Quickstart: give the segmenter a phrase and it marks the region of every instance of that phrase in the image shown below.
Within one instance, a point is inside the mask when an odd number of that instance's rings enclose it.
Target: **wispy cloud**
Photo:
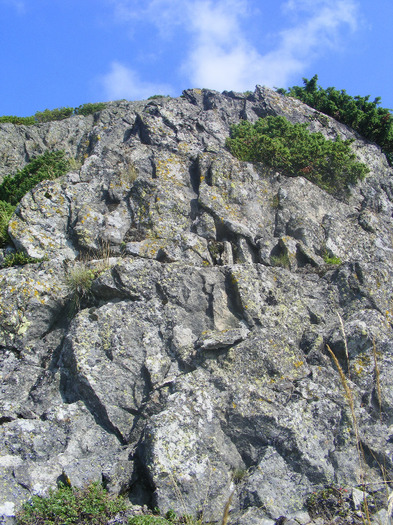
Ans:
[[[12,7],[16,10],[18,14],[25,14],[27,10],[26,9],[26,5],[24,1],[22,0],[2,0],[1,3],[5,5],[8,5]]]
[[[154,94],[170,94],[172,88],[168,85],[151,83],[141,79],[138,73],[132,69],[114,60],[111,65],[109,72],[100,79],[102,85],[107,99],[116,100],[125,98],[138,100],[145,99]]]
[[[251,15],[252,0],[152,0],[143,2],[138,0],[110,0],[115,7],[117,16],[128,22],[143,18],[153,24],[160,38],[169,38],[180,25],[187,33],[187,44],[178,70],[192,86],[207,87],[219,90],[230,89],[241,91],[253,88],[257,83],[272,86],[286,86],[292,77],[301,73],[317,58],[328,50],[341,47],[348,33],[356,29],[358,16],[356,0],[287,0],[280,5],[284,16],[282,29],[274,35],[275,47],[268,51],[261,49],[259,43],[252,40],[248,34],[246,22]],[[127,71],[118,64],[112,72],[112,77],[121,76],[127,77]],[[128,71],[132,78],[135,73]]]

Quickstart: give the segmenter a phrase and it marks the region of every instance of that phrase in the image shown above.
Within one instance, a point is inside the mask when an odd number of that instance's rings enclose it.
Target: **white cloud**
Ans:
[[[126,99],[143,100],[155,94],[161,94],[165,95],[171,92],[170,86],[163,84],[157,84],[145,81],[139,78],[138,73],[132,69],[114,60],[111,65],[110,71],[99,80],[104,89],[105,93],[106,99],[116,100],[125,98]]]
[[[302,71],[311,61],[326,50],[339,45],[343,29],[356,29],[356,14],[355,3],[351,0],[291,0],[284,5],[287,12],[293,11],[297,19],[295,25],[280,32],[277,45],[273,51],[263,54],[249,41],[239,22],[243,12],[228,9],[228,2],[224,1],[214,5],[207,1],[194,1],[194,18],[190,21],[194,39],[191,53],[183,65],[183,70],[195,85],[215,88],[219,90],[230,89],[241,91],[253,88],[256,83],[281,86],[286,85],[291,76]],[[301,10],[302,16],[297,16]]]
[[[175,35],[176,28],[180,27],[188,33],[188,42],[178,42],[184,49],[182,62],[178,69],[192,86],[205,87],[219,90],[230,89],[241,91],[254,88],[257,83],[272,86],[286,86],[294,75],[300,74],[317,58],[325,53],[327,49],[334,49],[342,46],[348,32],[354,31],[357,26],[357,0],[286,0],[281,6],[286,26],[274,35],[275,48],[266,52],[250,39],[246,23],[256,5],[252,0],[144,0],[110,0],[116,8],[117,15],[127,22],[141,18],[147,20],[155,26],[160,38],[167,38]],[[131,79],[128,83],[139,84]]]

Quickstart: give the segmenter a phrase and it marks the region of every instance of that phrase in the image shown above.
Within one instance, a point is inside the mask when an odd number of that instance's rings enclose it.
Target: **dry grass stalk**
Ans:
[[[337,368],[347,401],[350,408],[353,427],[356,439],[356,444],[359,460],[359,464],[361,468],[360,479],[363,490],[364,497],[363,498],[365,514],[366,514],[366,523],[369,524],[371,523],[367,501],[365,492],[364,491],[365,484],[364,475],[364,467],[365,457],[360,438],[359,429],[355,412],[355,408],[354,399],[346,377],[342,368],[336,356],[329,346],[327,344],[327,348]],[[347,348],[346,341],[345,342],[346,349]]]
[[[182,509],[182,514],[183,514],[182,518],[184,521],[185,525],[201,525],[203,522],[202,518],[196,521],[195,521],[193,517],[187,514],[187,511],[184,499],[176,480],[172,472],[169,472],[169,476],[173,485],[176,497]],[[207,500],[207,495],[205,500]]]
[[[335,354],[331,349],[329,345],[326,346],[338,370],[343,388],[344,388],[345,396],[348,402],[351,412],[353,427],[355,432],[356,440],[359,444],[360,440],[356,416],[355,412],[354,401],[353,397],[352,392],[349,386],[343,370]]]
[[[343,322],[342,318],[338,312],[337,311],[337,315],[338,317],[340,322],[341,332],[343,337],[345,349],[346,358],[347,362],[348,374],[349,379],[351,379],[350,374],[349,351],[348,353],[348,349],[347,340],[346,336]]]
[[[373,355],[374,361],[375,379],[377,391],[379,410],[380,421],[382,421],[382,403],[381,390],[380,375],[377,359],[375,340],[374,338],[373,340]]]
[[[234,491],[233,491],[230,496],[225,506],[224,511],[222,522],[222,524],[220,525],[227,525],[229,515],[229,511],[232,500],[234,493]]]

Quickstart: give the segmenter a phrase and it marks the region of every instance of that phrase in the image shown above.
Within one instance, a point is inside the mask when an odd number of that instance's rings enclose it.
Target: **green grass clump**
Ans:
[[[28,163],[24,168],[13,175],[6,175],[0,185],[0,200],[5,201],[13,205],[17,204],[25,194],[40,182],[44,180],[52,180],[66,173],[69,168],[69,161],[66,159],[64,151],[55,151],[53,152],[47,151],[42,155],[37,157]]]
[[[79,310],[83,301],[87,300],[91,295],[91,286],[96,276],[94,272],[83,265],[81,266],[76,266],[70,270],[66,276],[66,284],[72,297],[71,302],[71,314],[73,314]]]
[[[307,128],[307,124],[292,124],[285,118],[281,116],[270,116],[260,119],[254,124],[248,121],[243,121],[231,127],[231,137],[227,139],[226,144],[232,154],[242,161],[261,162],[289,176],[303,176],[323,189],[331,193],[339,193],[347,189],[349,184],[354,184],[365,177],[369,170],[366,165],[356,161],[356,157],[349,147],[353,140],[343,140],[338,137],[335,141],[328,140],[320,133],[311,133]]]
[[[29,502],[25,503],[22,510],[17,516],[17,525],[24,525],[103,525],[118,513],[126,509],[126,503],[121,497],[111,497],[98,483],[94,483],[84,489],[76,489],[63,485],[56,490],[51,490],[48,497],[33,496]]]
[[[278,267],[282,267],[288,269],[290,269],[290,262],[288,253],[284,252],[286,253],[281,253],[276,255],[272,255],[270,258],[270,263],[271,261],[272,266]]]
[[[367,139],[377,143],[382,149],[391,165],[393,165],[393,119],[389,109],[380,107],[380,97],[375,98],[372,102],[369,100],[370,96],[351,96],[344,90],[338,90],[332,86],[325,89],[317,85],[318,77],[316,74],[311,80],[303,78],[303,86],[293,86],[287,90],[283,89],[276,90],[282,94],[293,97],[351,127]]]
[[[338,265],[342,264],[342,262],[341,258],[334,256],[330,256],[325,254],[323,257],[325,263],[327,264],[334,265]]]
[[[128,521],[128,525],[171,525],[174,523],[173,522],[161,517],[152,515],[141,515],[139,516],[135,516]]]

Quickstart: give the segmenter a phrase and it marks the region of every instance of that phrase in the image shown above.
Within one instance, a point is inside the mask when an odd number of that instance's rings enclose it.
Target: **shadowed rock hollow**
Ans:
[[[362,139],[349,128],[295,100],[258,86],[252,95],[192,89],[177,99],[164,98],[141,102],[114,102],[93,116],[80,116],[30,127],[0,124],[0,172],[2,176],[20,169],[35,154],[62,148],[81,165],[55,181],[43,181],[23,198],[9,224],[9,233],[15,248],[47,261],[0,270],[0,515],[11,516],[32,493],[44,494],[66,475],[75,487],[102,480],[110,492],[126,494],[132,503],[203,516],[207,520],[220,522],[227,500],[233,492],[229,524],[270,524],[281,516],[294,517],[306,524],[305,503],[308,494],[332,483],[350,490],[364,483],[370,498],[384,490],[384,481],[392,479],[393,429],[393,319],[392,172],[378,147]],[[334,197],[302,177],[288,178],[262,165],[237,161],[224,147],[231,125],[244,118],[253,122],[266,115],[283,115],[292,122],[306,122],[329,138],[356,138],[351,148],[371,172],[344,200]],[[71,277],[89,269],[91,278],[84,294],[76,300]],[[354,400],[352,412],[338,371],[327,349],[328,344],[337,357]],[[341,259],[341,264],[326,264],[325,255]]]

